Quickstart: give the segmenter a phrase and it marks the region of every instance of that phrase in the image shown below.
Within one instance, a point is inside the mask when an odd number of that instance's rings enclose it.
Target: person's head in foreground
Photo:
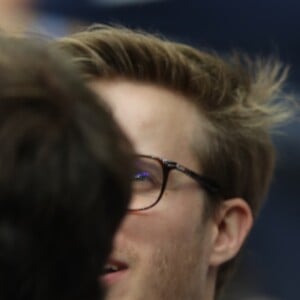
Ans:
[[[0,298],[4,300],[29,300],[62,299],[95,300],[100,298],[99,277],[111,249],[113,235],[126,211],[130,194],[132,156],[129,143],[113,120],[111,114],[100,103],[99,99],[73,74],[77,72],[75,68],[65,64],[66,59],[57,57],[57,53],[51,53],[43,47],[21,39],[0,37]]]
[[[122,28],[100,25],[56,41],[55,46],[65,51],[78,66],[89,86],[106,100],[111,107],[117,119],[134,144],[137,155],[135,164],[136,170],[131,208],[115,238],[114,250],[102,278],[108,288],[107,300],[161,300],[166,299],[189,300],[195,299],[210,300],[217,298],[236,257],[240,250],[265,197],[274,168],[274,149],[270,136],[270,130],[289,115],[286,105],[276,101],[286,73],[277,62],[267,63],[229,57],[225,60],[215,54],[199,51],[189,46],[173,42],[145,33]]]

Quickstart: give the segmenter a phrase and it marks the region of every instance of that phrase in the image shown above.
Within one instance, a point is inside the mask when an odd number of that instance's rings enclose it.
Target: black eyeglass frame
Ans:
[[[137,209],[129,209],[129,211],[140,211],[149,209],[156,205],[160,200],[165,190],[167,183],[169,174],[171,170],[176,170],[190,177],[196,181],[201,187],[209,193],[213,195],[220,194],[221,189],[218,183],[214,180],[208,177],[199,174],[189,169],[189,168],[185,167],[174,161],[168,160],[167,159],[151,155],[137,154],[136,157],[141,158],[148,158],[153,159],[160,163],[162,167],[163,173],[161,188],[159,195],[156,201],[152,204],[143,208]]]

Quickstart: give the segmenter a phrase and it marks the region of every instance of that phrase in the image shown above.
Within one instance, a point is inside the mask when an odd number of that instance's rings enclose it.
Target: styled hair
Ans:
[[[191,101],[199,112],[201,119],[207,120],[205,124],[199,122],[199,127],[205,126],[208,139],[207,144],[203,146],[203,137],[196,133],[192,147],[199,160],[203,174],[212,178],[220,184],[221,188],[222,200],[240,196],[248,203],[254,216],[257,215],[267,192],[274,169],[275,153],[271,138],[271,131],[290,116],[290,112],[286,102],[278,101],[283,95],[281,89],[287,75],[287,69],[283,67],[281,63],[275,60],[252,59],[235,53],[223,58],[215,53],[196,49],[187,45],[170,41],[158,36],[141,31],[135,31],[122,27],[102,25],[96,25],[85,31],[80,32],[61,39],[55,42],[55,46],[65,51],[78,66],[83,77],[87,80],[101,79],[106,80],[123,79],[139,82],[149,83],[166,88],[186,96],[187,101]],[[225,270],[218,275],[217,290],[222,284]]]
[[[4,300],[20,299],[73,299],[99,299],[99,277],[112,245],[113,235],[125,214],[130,196],[132,148],[130,144],[108,110],[97,96],[90,91],[75,74],[79,72],[72,64],[66,63],[67,59],[40,42],[35,42],[20,38],[0,37],[0,285],[0,298]]]

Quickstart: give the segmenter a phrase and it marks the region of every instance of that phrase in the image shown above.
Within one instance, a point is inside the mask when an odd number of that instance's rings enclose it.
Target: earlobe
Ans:
[[[211,266],[218,266],[231,259],[238,253],[248,234],[253,222],[253,216],[250,208],[246,201],[240,198],[234,198],[225,201],[221,204],[216,213],[214,220],[214,226],[212,238],[212,249],[210,257],[210,262]]]

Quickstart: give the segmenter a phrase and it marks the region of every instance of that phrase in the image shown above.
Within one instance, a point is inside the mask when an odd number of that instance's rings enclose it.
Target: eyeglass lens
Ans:
[[[135,166],[135,170],[133,182],[133,196],[129,208],[135,210],[146,208],[152,206],[158,199],[161,193],[162,186],[163,182],[163,169],[161,164],[158,160],[151,158],[143,157],[139,157],[136,161]]]

